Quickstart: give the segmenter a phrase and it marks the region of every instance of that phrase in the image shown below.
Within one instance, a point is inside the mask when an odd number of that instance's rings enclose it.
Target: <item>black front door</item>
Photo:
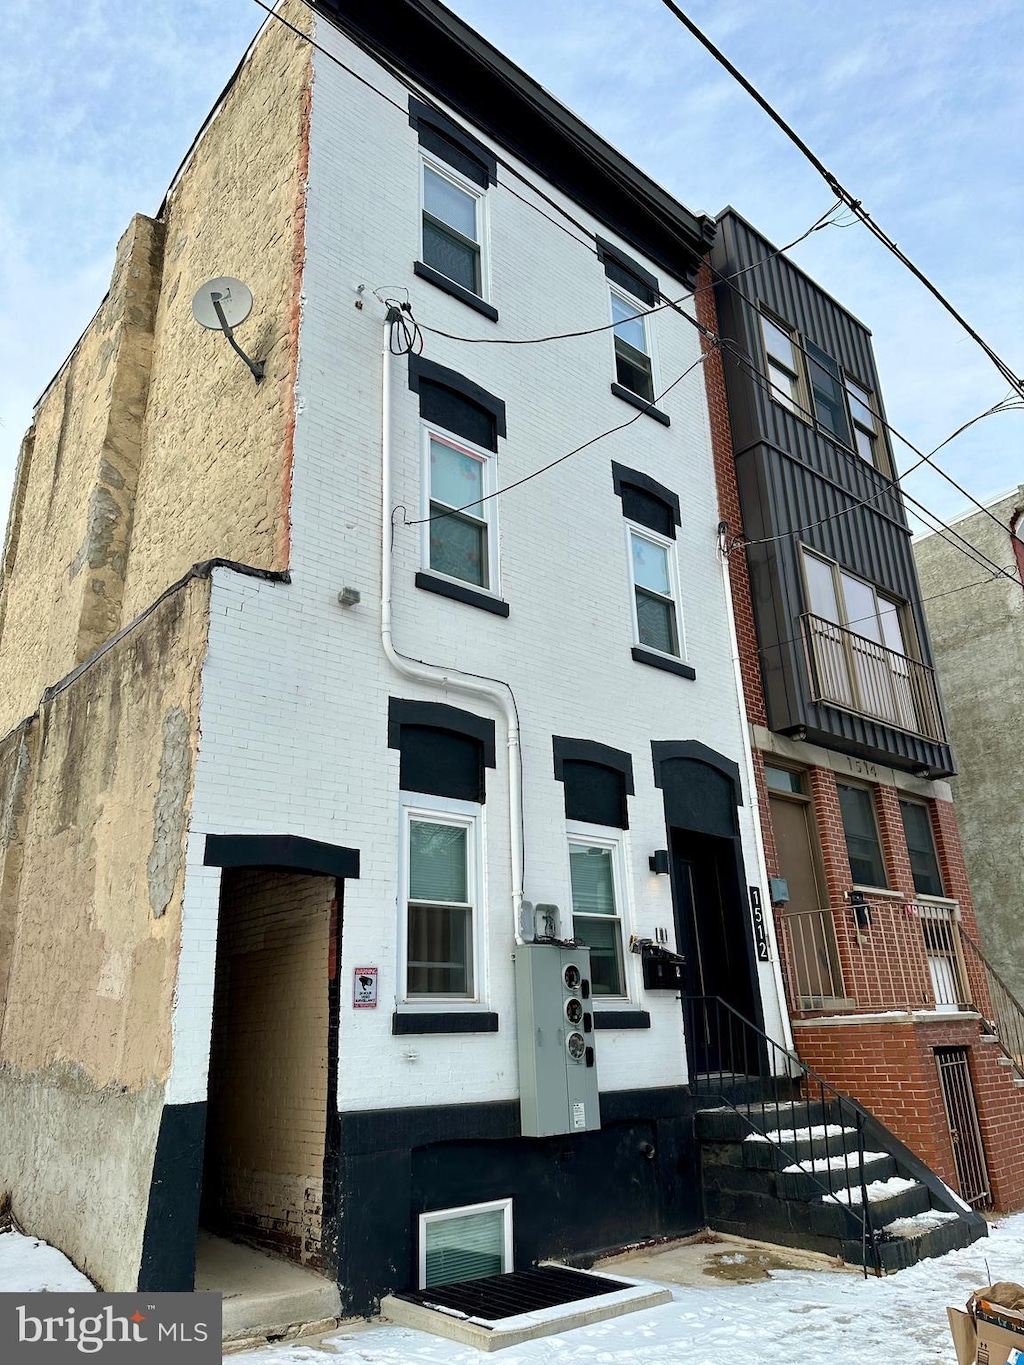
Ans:
[[[751,1048],[747,1032],[731,1012],[714,1004],[716,997],[745,1019],[758,1022],[748,911],[738,869],[735,840],[675,829],[671,831],[673,892],[677,924],[677,940],[686,959],[687,1028],[691,1066],[697,1074],[725,1071],[755,1073],[759,1070],[758,1056],[746,1057]]]

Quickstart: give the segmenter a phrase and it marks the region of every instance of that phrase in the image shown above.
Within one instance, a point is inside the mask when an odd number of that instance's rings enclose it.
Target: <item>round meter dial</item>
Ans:
[[[564,968],[563,977],[566,988],[571,991],[578,991],[580,987],[582,979],[581,973],[578,967],[571,963]]]
[[[574,1061],[581,1061],[584,1057],[586,1046],[584,1037],[581,1033],[573,1032],[568,1035],[566,1042],[567,1049],[570,1056]]]
[[[580,1023],[583,1017],[583,1005],[579,999],[573,997],[566,1001],[565,1008],[565,1013],[570,1023],[576,1025]]]

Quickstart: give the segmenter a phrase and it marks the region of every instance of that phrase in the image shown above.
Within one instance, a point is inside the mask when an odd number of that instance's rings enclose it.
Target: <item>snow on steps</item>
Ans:
[[[861,1212],[866,1185],[872,1228],[880,1230],[880,1256],[885,1270],[894,1270],[969,1243],[985,1233],[977,1218],[957,1212],[963,1206],[918,1162],[915,1169],[901,1169],[902,1160],[917,1161],[884,1128],[874,1125],[871,1150],[859,1157],[857,1129],[839,1122],[835,1106],[799,1104],[778,1106],[771,1104],[697,1112],[694,1129],[700,1145],[706,1218],[713,1228],[842,1256],[846,1261],[862,1264],[865,1256]],[[883,1151],[878,1135],[892,1140],[892,1151]],[[874,1263],[870,1246],[866,1248],[869,1267]]]

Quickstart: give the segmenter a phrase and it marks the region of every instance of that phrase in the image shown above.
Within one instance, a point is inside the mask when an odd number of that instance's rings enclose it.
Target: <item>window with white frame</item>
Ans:
[[[595,998],[626,998],[628,994],[624,965],[623,942],[623,879],[621,865],[621,839],[608,837],[606,829],[599,834],[577,828],[568,835],[569,861],[573,919],[573,937],[590,948],[592,988]]]
[[[425,476],[423,482],[425,497],[426,562],[431,571],[490,591],[498,591],[494,500],[481,501],[494,491],[495,459],[493,453],[433,430],[425,431]]]
[[[472,182],[454,170],[423,158],[422,259],[425,264],[474,295],[482,298],[484,290],[484,196]]]
[[[468,1001],[478,997],[482,890],[479,863],[480,807],[472,803],[436,800],[421,795],[404,804],[402,889],[404,964],[404,998],[408,1001]]]
[[[632,296],[610,286],[611,313],[613,322],[616,379],[621,386],[647,401],[653,403],[655,393],[650,340],[643,304]]]
[[[677,658],[681,652],[677,603],[678,597],[672,541],[646,529],[641,529],[627,524],[628,551],[633,590],[633,612],[635,636],[637,644]]]
[[[424,1213],[419,1216],[419,1285],[421,1289],[511,1272],[514,1266],[513,1253],[512,1199],[491,1202]]]

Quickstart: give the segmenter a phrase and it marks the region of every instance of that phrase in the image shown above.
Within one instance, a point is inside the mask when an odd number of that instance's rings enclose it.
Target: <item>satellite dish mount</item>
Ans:
[[[246,364],[258,384],[263,380],[265,372],[264,362],[252,360],[239,345],[234,337],[233,330],[247,319],[253,306],[253,295],[245,284],[229,277],[221,277],[207,282],[193,295],[192,310],[197,322],[206,329],[222,331],[233,349]]]

